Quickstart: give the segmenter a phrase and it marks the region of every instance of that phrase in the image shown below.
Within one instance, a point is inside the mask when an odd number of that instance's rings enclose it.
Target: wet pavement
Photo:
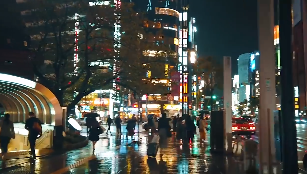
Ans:
[[[148,158],[146,154],[148,137],[147,133],[136,133],[134,138],[136,140],[140,139],[141,144],[132,144],[133,140],[129,136],[128,140],[124,134],[120,137],[106,135],[104,134],[96,145],[96,149],[95,153],[96,159],[91,160],[80,166],[74,167],[66,171],[67,174],[71,173],[78,174],[88,173],[117,174],[125,174],[131,173],[135,174],[152,173],[186,174],[191,173],[225,174],[240,174],[235,167],[236,163],[232,157],[213,155],[210,154],[208,145],[198,143],[198,137],[196,137],[193,143],[189,145],[185,145],[176,140],[174,136],[169,139],[169,143],[167,148],[163,150],[163,154],[162,159],[160,156],[161,150],[157,153],[157,158]],[[70,165],[75,164],[78,160],[92,156],[92,148],[90,143],[88,146],[62,154],[54,155],[46,157],[41,157],[34,161],[31,161],[27,158],[15,159],[11,159],[6,162],[6,168],[0,170],[0,173],[35,173],[39,174],[56,173],[60,170]],[[111,131],[114,133],[114,128],[111,127]]]
[[[210,153],[208,144],[199,144],[197,135],[193,143],[189,145],[185,145],[178,141],[173,137],[169,139],[168,147],[164,149],[162,159],[160,156],[161,150],[158,151],[157,158],[148,158],[146,154],[147,150],[148,134],[142,130],[140,124],[140,133],[136,133],[133,140],[125,136],[126,132],[125,124],[122,128],[123,135],[119,137],[115,137],[115,126],[111,126],[111,135],[102,134],[98,143],[96,144],[95,159],[91,160],[80,165],[75,165],[78,160],[87,158],[92,156],[92,148],[91,144],[83,148],[75,150],[65,153],[39,157],[34,161],[30,161],[27,155],[18,156],[18,158],[9,159],[4,163],[0,161],[1,173],[35,173],[40,174],[59,173],[59,170],[64,169],[71,165],[74,166],[61,173],[72,174],[95,173],[110,174],[126,174],[130,173],[135,174],[156,173],[183,174],[188,173],[227,174],[240,174],[239,166],[243,164],[235,160],[232,156],[216,155]],[[304,145],[298,149],[300,153],[306,147],[305,130],[303,127],[298,130],[298,144]],[[132,141],[140,139],[141,144],[133,144]],[[87,135],[84,130],[82,134]]]
[[[146,154],[147,150],[147,145],[148,138],[146,134],[141,134],[141,144],[128,144],[123,143],[117,150],[107,153],[100,149],[96,145],[96,159],[89,162],[77,168],[71,170],[66,174],[97,173],[123,174],[130,173],[136,174],[155,173],[182,174],[195,173],[222,174],[240,174],[236,167],[236,163],[232,157],[213,155],[210,154],[208,145],[202,144],[202,145],[197,141],[197,137],[191,145],[185,145],[178,141],[173,137],[169,139],[168,147],[164,149],[162,158],[160,157],[161,149],[158,150],[157,158],[148,158]]]

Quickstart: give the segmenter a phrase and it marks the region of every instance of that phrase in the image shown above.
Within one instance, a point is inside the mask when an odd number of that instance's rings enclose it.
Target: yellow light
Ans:
[[[299,105],[295,105],[295,109],[299,109]]]
[[[179,40],[176,38],[174,38],[174,45],[178,45],[177,46],[179,45]]]
[[[168,64],[165,64],[165,76],[168,77],[168,74],[169,68]]]
[[[187,91],[187,83],[185,83],[184,86],[184,92],[186,95]]]
[[[151,78],[151,71],[149,70],[148,69],[147,74],[148,78]]]

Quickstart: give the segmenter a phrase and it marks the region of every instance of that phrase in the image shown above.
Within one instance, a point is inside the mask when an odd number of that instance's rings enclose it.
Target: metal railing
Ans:
[[[52,130],[46,130],[38,140],[36,140],[36,148],[40,146],[46,139],[50,138],[50,136],[52,132]]]

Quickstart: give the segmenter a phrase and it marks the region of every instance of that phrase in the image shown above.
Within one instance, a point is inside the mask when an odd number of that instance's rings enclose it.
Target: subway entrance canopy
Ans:
[[[28,112],[34,112],[38,118],[43,122],[41,123],[57,126],[62,126],[62,109],[59,102],[55,96],[49,89],[42,85],[33,81],[23,78],[7,74],[0,73],[0,103],[3,107],[6,113],[10,113],[12,122],[19,122],[24,123],[28,116]]]

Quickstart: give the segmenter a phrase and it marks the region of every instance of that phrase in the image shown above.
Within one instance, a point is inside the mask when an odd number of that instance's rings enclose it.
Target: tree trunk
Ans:
[[[53,92],[56,97],[58,100],[61,107],[65,107],[63,106],[64,104],[63,105],[64,101],[63,96],[63,91],[61,90],[57,90]]]

